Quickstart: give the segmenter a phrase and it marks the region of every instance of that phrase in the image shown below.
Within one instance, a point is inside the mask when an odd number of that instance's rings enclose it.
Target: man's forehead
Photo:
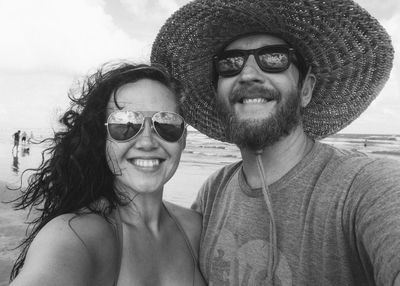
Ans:
[[[253,49],[269,45],[273,45],[288,44],[284,40],[276,36],[271,35],[267,34],[254,34],[252,35],[245,35],[236,39],[230,43],[226,46],[225,50],[240,49]]]

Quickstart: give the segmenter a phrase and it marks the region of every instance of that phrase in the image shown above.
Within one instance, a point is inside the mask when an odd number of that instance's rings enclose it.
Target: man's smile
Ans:
[[[270,101],[265,98],[244,98],[238,103],[247,104],[252,104],[267,103],[268,101]]]

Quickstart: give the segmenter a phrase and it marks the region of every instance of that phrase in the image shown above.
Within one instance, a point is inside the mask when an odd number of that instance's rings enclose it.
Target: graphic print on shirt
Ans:
[[[209,282],[209,286],[255,286],[268,285],[267,269],[269,250],[269,242],[261,239],[255,239],[240,243],[238,236],[229,231],[228,229],[224,228],[221,231],[216,242],[211,258],[210,265],[211,263]],[[275,286],[292,286],[292,273],[286,258],[279,250],[279,262],[275,274]]]

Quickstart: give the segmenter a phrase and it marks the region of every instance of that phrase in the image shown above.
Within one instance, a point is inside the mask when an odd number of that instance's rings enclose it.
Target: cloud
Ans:
[[[58,74],[34,72],[36,73],[23,73],[4,75],[1,76],[0,87],[2,91],[2,108],[0,108],[0,122],[7,122],[6,126],[12,129],[21,128],[23,129],[27,128],[32,129],[38,127],[44,127],[48,128],[56,123],[56,119],[54,116],[54,109],[66,109],[69,101],[67,95],[68,90],[72,82],[71,78]]]
[[[115,19],[121,27],[125,28],[125,31],[131,35],[132,37],[139,38],[149,43],[149,49],[157,33],[168,17],[174,12],[183,4],[182,1],[170,0],[151,0],[153,1],[145,0],[138,1],[124,0],[120,0],[119,14],[123,18]],[[107,5],[113,5],[114,9],[118,4],[116,3]]]
[[[13,1],[0,1],[0,34],[3,38],[0,56],[1,71],[50,71],[66,73],[82,73],[94,66],[98,66],[103,62],[119,58],[131,58],[135,56],[139,58],[144,54],[144,44],[131,38],[114,24],[112,17],[104,12],[104,2],[99,0],[70,0],[66,1],[58,0],[13,0]]]
[[[173,0],[165,0],[141,1],[121,0],[121,4],[127,8],[135,17],[135,19],[141,18],[142,19],[163,19],[167,17],[177,10],[181,5],[177,1]]]
[[[400,113],[397,111],[400,110],[400,98],[399,94],[400,88],[400,58],[399,54],[400,40],[400,13],[398,12],[391,17],[391,18],[381,21],[382,25],[386,28],[392,39],[392,43],[395,49],[394,65],[389,79],[382,92],[372,104],[370,108],[371,118],[376,119],[375,122],[371,122],[372,126],[376,126],[376,129],[390,129],[395,131],[400,134],[400,124],[393,124],[400,122]]]
[[[349,126],[342,131],[346,133],[368,133],[391,134],[400,134],[400,116],[399,109],[400,111],[400,97],[398,96],[400,88],[399,80],[399,68],[395,67],[391,74],[390,78],[382,91],[378,96],[371,104],[366,111]]]
[[[398,12],[400,8],[400,4],[398,0],[355,0],[358,4],[364,8],[369,12],[375,17],[382,20],[384,19],[388,19],[394,16],[394,14]]]
[[[382,25],[384,26],[388,33],[391,37],[393,46],[394,46],[395,51],[394,62],[394,67],[392,73],[395,77],[396,78],[392,79],[399,83],[400,79],[400,45],[400,5],[398,10],[396,14],[394,14],[391,18],[384,20],[381,21]]]

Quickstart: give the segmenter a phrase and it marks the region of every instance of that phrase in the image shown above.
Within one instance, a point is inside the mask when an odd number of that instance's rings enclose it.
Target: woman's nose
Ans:
[[[155,132],[152,127],[151,119],[150,118],[146,118],[144,122],[144,124],[142,132],[137,136],[135,144],[136,148],[141,149],[149,150],[150,149],[156,148],[158,146],[158,142],[154,136],[158,136]]]

